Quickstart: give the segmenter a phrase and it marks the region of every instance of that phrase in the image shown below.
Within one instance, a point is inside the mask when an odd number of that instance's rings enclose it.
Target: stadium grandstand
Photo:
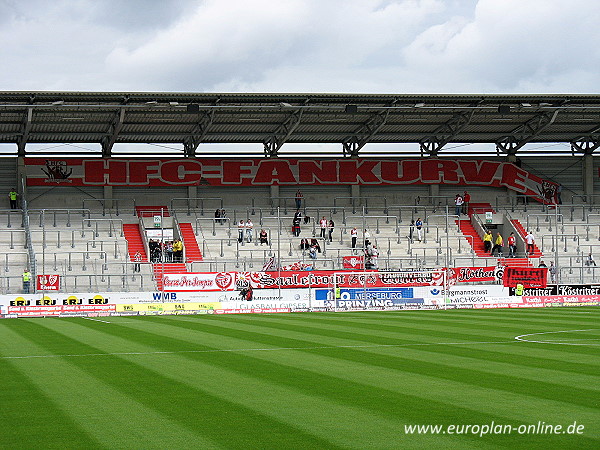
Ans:
[[[600,255],[600,196],[599,161],[594,152],[600,145],[600,95],[397,95],[63,92],[0,92],[0,189],[5,200],[0,213],[0,235],[5,251],[1,261],[0,290],[7,308],[17,295],[23,300],[23,269],[32,272],[31,295],[104,295],[108,293],[165,293],[178,288],[194,274],[214,274],[310,271],[314,273],[374,270],[395,273],[453,270],[455,279],[466,273],[470,284],[501,284],[496,267],[538,268],[542,261],[550,268],[544,289],[592,285],[599,275],[593,258]],[[486,229],[504,238],[502,253],[484,251],[483,237]],[[182,258],[175,256],[169,241],[183,243]],[[534,237],[533,251],[526,251],[526,235],[530,230]],[[508,237],[515,235],[515,253],[509,257]],[[10,205],[13,189],[17,205]],[[457,206],[457,194],[464,203]]]

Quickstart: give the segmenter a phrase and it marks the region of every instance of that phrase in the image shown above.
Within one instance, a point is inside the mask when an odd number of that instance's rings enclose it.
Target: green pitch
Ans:
[[[271,315],[119,317],[91,319],[18,319],[0,320],[0,448],[138,448],[142,449],[207,448],[500,448],[600,448],[600,308],[548,308],[520,310],[477,310],[277,314]],[[406,425],[441,425],[440,434],[410,434]],[[565,433],[550,434],[548,427],[562,426]],[[528,434],[519,434],[519,427],[530,427]],[[486,424],[490,431],[480,437]]]

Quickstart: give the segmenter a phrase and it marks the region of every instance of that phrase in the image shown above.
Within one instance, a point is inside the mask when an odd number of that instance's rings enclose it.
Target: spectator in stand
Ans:
[[[142,256],[140,251],[138,249],[134,255],[134,272],[140,272],[141,268],[140,264],[142,260]]]
[[[542,268],[547,268],[547,266],[543,260],[540,260],[539,266],[537,267]]]
[[[462,208],[464,202],[463,198],[460,194],[456,194],[455,199],[455,215],[460,217]]]
[[[508,245],[509,249],[509,253],[508,257],[514,258],[516,255],[517,248],[516,243],[516,239],[514,235],[514,232],[511,232],[510,235],[507,240]]]
[[[309,257],[312,259],[316,259],[317,257],[317,249],[315,245],[311,245],[309,251]]]
[[[486,230],[484,234],[483,240],[484,246],[484,251],[491,254],[492,246],[492,241],[493,237],[491,231],[487,230]]]
[[[214,214],[215,220],[215,224],[220,224],[221,222],[221,210],[217,208]]]
[[[307,250],[311,247],[310,246],[308,239],[304,238],[302,238],[300,242],[300,248],[303,250]]]
[[[505,266],[500,262],[498,262],[496,267],[494,269],[494,276],[497,284],[503,284],[503,277]]]
[[[470,195],[465,189],[463,197],[463,203],[462,210],[464,215],[468,215],[468,211],[470,199]]]
[[[592,266],[590,265],[596,266],[596,264],[595,259],[594,261],[591,251],[586,258],[586,263],[584,263],[588,266]]]
[[[331,219],[330,219],[328,224],[329,242],[332,243],[332,237],[334,230],[334,221]]]
[[[173,260],[173,241],[169,241],[166,243],[165,250],[165,256],[166,262],[172,262]]]
[[[227,221],[227,215],[225,209],[221,209],[220,218],[220,222],[221,224],[225,224]]]
[[[364,239],[363,248],[367,248],[370,244],[370,234],[368,230],[366,229],[365,228],[363,235]]]
[[[358,232],[356,227],[355,227],[350,231],[351,239],[351,248],[354,249],[356,248],[356,244],[357,240]]]
[[[14,188],[9,192],[10,208],[13,210],[17,209],[17,202],[18,194],[15,188]]]
[[[415,226],[415,221],[413,220],[415,219],[411,220],[409,227],[409,238],[411,243],[413,243],[413,238]]]
[[[32,274],[30,273],[28,268],[25,268],[25,269],[22,275],[23,287],[23,293],[25,294],[29,294],[30,290]]]
[[[320,237],[325,238],[326,236],[326,231],[328,226],[328,222],[324,215],[319,223],[320,223],[321,233],[320,232]]]
[[[253,226],[253,222],[248,218],[245,224],[246,238],[248,243],[252,242]]]
[[[550,264],[548,271],[550,275],[550,281],[553,285],[554,284],[556,283],[557,267],[553,264],[555,263],[551,261]]]
[[[178,239],[173,242],[173,256],[174,262],[183,262],[183,247],[184,249],[183,242],[179,239]]]
[[[417,233],[417,237],[420,243],[422,240],[422,231],[423,223],[420,217],[416,219],[415,226]]]
[[[298,237],[300,234],[301,230],[300,226],[301,220],[301,215],[299,211],[298,210],[294,216],[292,226],[292,232],[293,236]]]
[[[319,243],[317,239],[312,237],[310,245],[311,247],[315,247],[318,252],[321,253],[321,248]]]
[[[243,242],[244,236],[245,224],[243,220],[240,220],[239,224],[238,222],[238,242],[241,243]]]
[[[261,229],[259,236],[260,245],[266,244],[267,246],[268,244],[268,235],[265,229]]]
[[[559,183],[556,188],[556,192],[557,202],[558,204],[562,204],[561,194],[563,189],[562,184]]]
[[[534,251],[535,239],[531,231],[528,231],[527,235],[525,236],[526,248],[526,254],[528,254],[533,257]]]
[[[298,189],[295,196],[295,200],[296,208],[298,209],[302,208],[301,207],[303,196],[302,192]]]
[[[492,250],[492,255],[493,257],[496,250],[498,258],[499,257],[503,257],[503,239],[500,233],[501,232],[498,232]]]

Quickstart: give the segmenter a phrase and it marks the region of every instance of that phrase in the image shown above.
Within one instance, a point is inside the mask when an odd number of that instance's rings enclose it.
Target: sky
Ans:
[[[0,0],[0,91],[99,91],[364,93],[408,94],[413,93],[487,94],[550,93],[599,94],[600,85],[600,0],[176,0]]]

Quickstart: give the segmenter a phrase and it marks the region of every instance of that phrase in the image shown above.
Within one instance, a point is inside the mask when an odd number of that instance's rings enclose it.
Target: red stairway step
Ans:
[[[169,217],[169,211],[168,206],[164,205],[160,205],[158,206],[136,206],[136,212],[139,217],[152,217],[156,215],[161,215],[162,210],[162,217]]]
[[[199,248],[195,234],[191,223],[180,223],[179,227],[183,242],[185,251],[184,251],[187,262],[202,261],[203,259],[201,252]]]
[[[525,230],[524,226],[521,224],[519,220],[515,219],[514,218],[511,222],[520,235],[521,235],[524,239],[527,234],[527,230]],[[534,254],[529,256],[535,258],[543,257],[543,253],[542,252],[536,244],[534,244]]]
[[[134,261],[134,255],[138,250],[142,256],[142,262],[146,262],[148,261],[146,253],[141,234],[139,229],[139,225],[137,224],[123,224],[123,230],[124,236],[128,243],[128,252],[130,261]]]

